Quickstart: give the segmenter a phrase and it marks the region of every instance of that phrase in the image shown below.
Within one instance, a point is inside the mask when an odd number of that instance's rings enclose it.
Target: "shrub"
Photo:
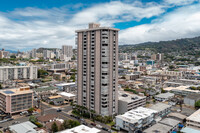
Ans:
[[[33,123],[39,128],[43,127],[43,125],[41,123],[37,122]]]

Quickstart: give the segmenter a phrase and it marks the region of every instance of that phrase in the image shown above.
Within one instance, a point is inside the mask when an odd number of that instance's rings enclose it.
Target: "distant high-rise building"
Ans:
[[[164,57],[164,55],[160,53],[156,53],[158,54],[153,54],[151,57],[152,60],[163,61]]]
[[[1,51],[0,49],[0,58],[8,58],[9,56],[9,52],[7,51],[5,51],[4,47]]]
[[[71,59],[73,55],[73,51],[72,46],[68,45],[63,45],[62,48],[62,53],[64,56],[65,60],[71,60]]]
[[[131,60],[137,60],[137,55],[136,54],[132,54],[131,56]]]
[[[32,55],[29,55],[33,58],[36,58],[37,57],[36,52],[37,54],[37,50],[36,49],[32,49],[30,54]]]
[[[77,72],[78,70],[77,85],[78,89],[77,96],[77,101],[78,105],[85,106],[90,110],[94,110],[96,113],[104,116],[117,114],[118,110],[118,93],[117,95],[118,87],[118,33],[119,29],[112,28],[106,27],[102,27],[98,24],[90,23],[89,25],[89,29],[79,30],[76,31],[77,35],[77,45],[78,63]]]
[[[43,58],[46,59],[51,59],[51,51],[49,50],[44,50],[43,53]]]
[[[60,49],[56,49],[54,53],[56,58],[56,59],[60,59],[61,54],[61,50]]]
[[[127,53],[119,53],[119,59],[120,61],[125,60],[129,59],[128,58]]]

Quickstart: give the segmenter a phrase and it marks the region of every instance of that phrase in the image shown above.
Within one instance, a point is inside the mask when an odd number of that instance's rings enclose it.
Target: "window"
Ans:
[[[108,73],[102,73],[102,75],[108,75]]]

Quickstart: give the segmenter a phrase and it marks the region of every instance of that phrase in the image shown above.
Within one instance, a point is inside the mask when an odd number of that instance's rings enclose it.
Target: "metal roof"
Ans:
[[[26,122],[25,122],[18,124],[10,126],[9,127],[11,131],[18,133],[29,133],[27,132],[32,133],[37,133],[37,132],[34,128],[38,127],[29,121]]]

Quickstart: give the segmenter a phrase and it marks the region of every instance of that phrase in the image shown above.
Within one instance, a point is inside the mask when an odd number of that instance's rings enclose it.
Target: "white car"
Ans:
[[[99,125],[95,125],[97,126],[95,127],[102,128],[102,126],[98,124]]]
[[[34,115],[38,114],[38,112],[33,112],[32,115]]]

